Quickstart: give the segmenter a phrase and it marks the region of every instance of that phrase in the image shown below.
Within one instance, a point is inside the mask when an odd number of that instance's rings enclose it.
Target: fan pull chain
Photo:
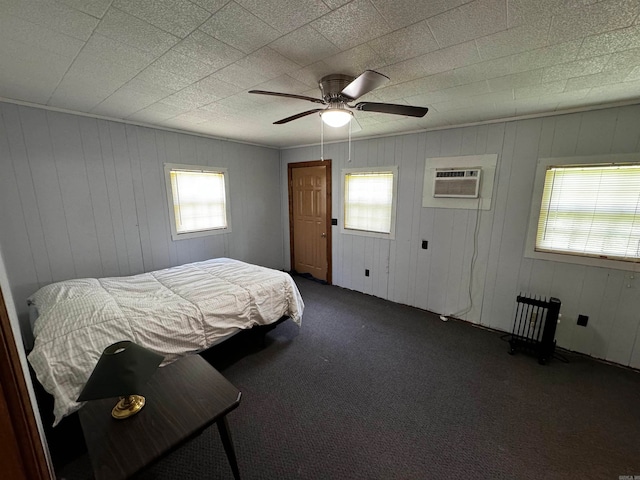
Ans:
[[[352,124],[352,120],[350,120],[349,123],[349,129],[348,148],[348,157],[347,162],[350,163],[351,163],[351,142]]]
[[[321,161],[324,161],[324,148],[323,150],[324,142],[323,136],[324,132],[324,122],[323,122],[321,117],[320,116],[321,132],[321,156],[320,154]]]

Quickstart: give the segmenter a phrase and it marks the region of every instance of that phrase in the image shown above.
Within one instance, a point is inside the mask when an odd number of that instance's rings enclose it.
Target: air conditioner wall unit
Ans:
[[[481,168],[437,168],[434,175],[433,190],[433,197],[446,198],[478,198],[480,187]]]

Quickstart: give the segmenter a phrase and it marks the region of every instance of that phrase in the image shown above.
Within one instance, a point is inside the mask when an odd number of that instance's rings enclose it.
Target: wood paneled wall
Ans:
[[[336,285],[439,313],[450,314],[472,308],[462,319],[509,332],[513,322],[516,295],[520,292],[559,297],[562,302],[562,319],[557,332],[559,346],[640,369],[640,264],[636,273],[524,258],[524,251],[537,159],[541,157],[640,152],[640,105],[581,113],[357,141],[353,142],[350,163],[346,143],[325,145],[325,157],[333,161],[333,213],[342,222],[341,168],[375,165],[399,165],[397,225],[396,239],[391,241],[339,233],[339,227],[333,227],[333,281]],[[479,212],[476,259],[469,303],[470,267],[474,249],[475,210],[425,208],[421,207],[425,158],[481,154],[499,155],[492,210]],[[320,146],[282,150],[283,172],[287,163],[314,160],[320,157]],[[588,327],[576,326],[577,314],[589,315]],[[423,238],[429,242],[427,251],[420,248]],[[286,189],[282,187],[282,204],[286,206]],[[287,218],[283,209],[284,229],[288,232]],[[285,244],[285,263],[290,258]],[[365,269],[370,269],[370,277],[365,277]]]
[[[325,145],[325,157],[333,159],[333,214],[341,220],[341,169],[371,165],[399,165],[399,189],[396,240],[386,240],[342,234],[333,226],[333,282],[337,285],[439,313],[450,314],[472,307],[464,319],[502,330],[510,330],[517,292],[558,296],[564,302],[557,337],[561,346],[626,365],[640,368],[640,273],[529,259],[523,253],[537,157],[640,152],[640,106],[631,106],[583,113],[365,140],[353,142],[350,162],[346,143]],[[218,256],[227,256],[275,268],[289,267],[286,163],[319,159],[319,146],[276,150],[0,103],[0,243],[5,253],[6,267],[23,328],[27,323],[25,299],[40,286],[67,278],[133,274]],[[170,232],[162,164],[166,162],[229,167],[233,232],[229,234],[172,242]],[[421,207],[424,158],[495,153],[499,155],[492,210],[479,212],[477,256],[469,302],[470,267],[474,249],[475,211]],[[587,328],[575,325],[578,313],[590,316]],[[420,248],[422,239],[430,241],[428,251]],[[26,341],[30,341],[28,327],[23,329]]]
[[[194,261],[226,256],[274,268],[283,267],[283,234],[280,200],[280,163],[278,150],[152,129],[4,103],[0,103],[0,240],[6,261],[6,268],[26,342],[30,341],[26,305],[26,298],[41,286],[70,278],[130,275]],[[163,163],[179,163],[225,167],[229,170],[232,233],[177,241],[171,239]]]

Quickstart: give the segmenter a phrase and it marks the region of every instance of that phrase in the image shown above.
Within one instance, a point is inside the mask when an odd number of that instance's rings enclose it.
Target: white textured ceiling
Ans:
[[[377,113],[355,112],[361,128],[353,137],[393,133],[620,102],[640,102],[640,0],[249,0],[0,0],[0,97],[137,122],[273,146],[288,146],[319,142],[319,118],[316,114],[284,125],[271,125],[277,120],[318,106],[307,101],[247,94],[248,89],[271,90],[320,97],[317,81],[326,74],[343,73],[356,76],[368,68],[386,74],[392,81],[361,99],[379,102],[403,103],[429,107],[429,114],[419,119]],[[345,137],[346,129],[329,132],[328,139]]]

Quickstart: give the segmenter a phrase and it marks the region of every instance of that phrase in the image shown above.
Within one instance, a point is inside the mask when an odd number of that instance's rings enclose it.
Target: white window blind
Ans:
[[[349,229],[391,234],[392,221],[394,186],[393,172],[358,172],[358,173],[345,173],[344,229]]]
[[[620,260],[633,261],[640,259],[640,163],[631,165],[608,165],[549,167],[546,172],[535,246],[536,251],[562,253]]]
[[[225,181],[223,172],[215,172],[180,170],[171,170],[170,174],[176,230],[177,234],[227,228]]]

